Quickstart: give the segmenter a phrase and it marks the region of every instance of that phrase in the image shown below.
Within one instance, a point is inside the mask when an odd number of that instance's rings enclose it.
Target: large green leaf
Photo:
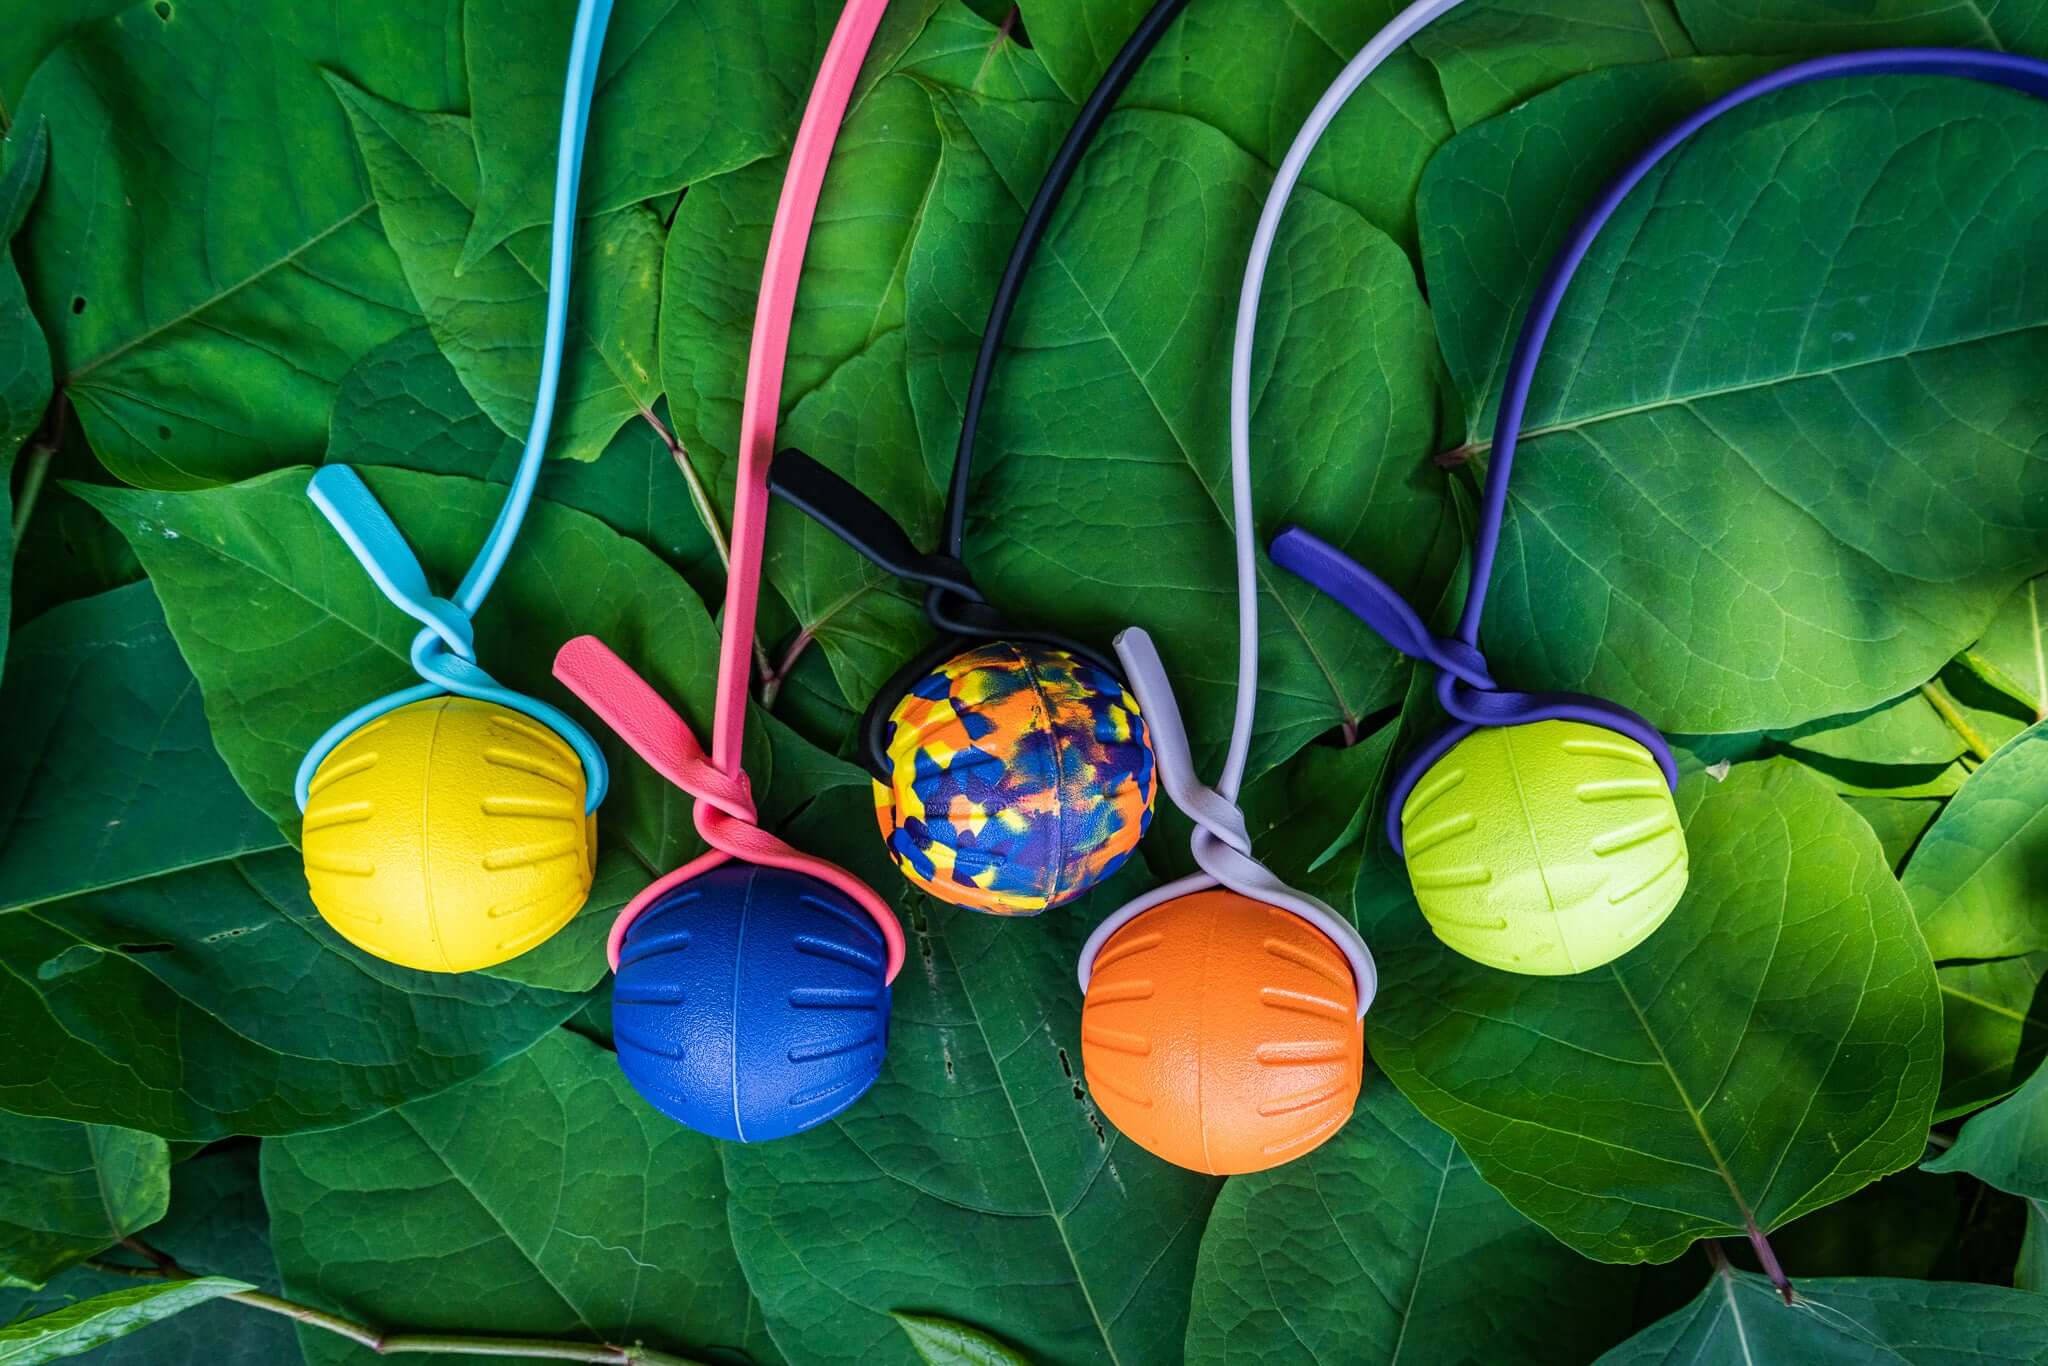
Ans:
[[[1436,68],[1453,119],[1460,130],[1505,110],[1570,77],[1607,66],[1655,61],[1693,55],[1695,48],[1668,0],[1581,0],[1566,8],[1544,0],[1488,0],[1453,11],[1415,36],[1413,48]]]
[[[1023,926],[937,906],[911,892],[883,857],[864,789],[846,785],[813,801],[788,833],[792,842],[836,859],[893,897],[911,941],[908,963],[895,984],[889,1053],[880,1078],[860,1103],[827,1126],[769,1145],[722,1145],[735,1245],[782,1352],[803,1363],[917,1362],[891,1310],[973,1323],[1038,1362],[1179,1360],[1201,1227],[1218,1183],[1158,1162],[1107,1126],[1083,1087],[1074,955],[1099,910],[1140,885],[1124,875],[1092,901]]]
[[[168,1148],[161,1138],[129,1129],[0,1114],[0,1284],[37,1287],[61,1270],[162,1219],[168,1205],[170,1184]]]
[[[566,1031],[553,1031],[525,1054],[452,1091],[348,1128],[266,1143],[262,1172],[278,1263],[292,1298],[417,1331],[474,1331],[652,1345],[677,1351],[743,1351],[758,1361],[775,1360],[727,1235],[717,1144],[654,1112],[632,1092],[610,1053]],[[374,1360],[372,1354],[328,1333],[305,1330],[300,1344],[313,1365]]]
[[[2035,720],[2048,720],[2048,575],[2021,584],[2002,606],[1983,635],[1963,656],[1964,664],[1995,687],[2032,710]]]
[[[10,16],[11,21],[0,33],[0,127],[10,121],[25,86],[38,63],[77,27],[135,4],[138,0],[72,0],[66,5],[28,5]]]
[[[48,185],[27,232],[26,277],[37,314],[49,328],[57,372],[102,460],[123,479],[163,487],[195,487],[318,456],[335,386],[356,358],[417,322],[416,307],[382,231],[344,119],[319,75],[323,67],[415,108],[459,108],[465,99],[456,0],[367,0],[344,8],[274,4],[267,0],[165,0],[80,28],[34,75],[19,119],[48,118],[53,139]]]
[[[838,5],[804,0],[772,6],[714,3],[710,0],[621,0],[608,23],[579,195],[580,212],[593,216],[652,199],[776,152],[786,146]],[[464,37],[474,82],[473,113],[480,181],[464,268],[516,231],[546,222],[550,216],[564,71],[569,57],[571,12],[552,0],[474,0],[464,8]]]
[[[143,1129],[172,1138],[198,1139],[332,1127],[445,1088],[530,1045],[579,1006],[575,994],[519,987],[487,976],[418,973],[370,959],[349,947],[321,921],[305,895],[302,869],[294,852],[282,851],[216,863],[0,915],[0,959],[12,969],[0,977],[0,1108]]]
[[[1780,0],[1675,0],[1679,14],[1703,50],[1730,52],[1777,51],[1827,53],[1853,48],[1936,45],[1999,49],[2048,56],[2048,11],[2012,0],[1852,0],[1848,3],[1787,4]]]
[[[0,178],[0,657],[5,655],[8,641],[15,541],[11,478],[16,457],[41,420],[52,394],[51,362],[43,331],[31,311],[11,248],[40,186],[48,152],[48,127],[39,121],[25,134],[6,143],[7,170]]]
[[[1809,773],[1782,761],[1736,767],[1724,781],[1689,776],[1677,794],[1690,848],[1690,887],[1671,918],[1645,945],[1606,968],[1559,979],[1496,973],[1457,956],[1430,937],[1397,869],[1370,863],[1360,881],[1361,910],[1373,910],[1383,982],[1367,1037],[1375,1058],[1424,1114],[1454,1133],[1482,1176],[1524,1213],[1581,1253],[1611,1261],[1668,1261],[1696,1239],[1770,1228],[1838,1199],[1920,1156],[1941,1072],[1937,982],[1910,908],[1869,828]]]
[[[1722,1269],[1693,1302],[1600,1358],[1597,1366],[1874,1366],[1943,1366],[1967,1360],[1975,1366],[2024,1366],[2048,1357],[2048,1297],[1994,1286],[1887,1279],[1819,1279],[1798,1281],[1796,1302],[1787,1306],[1770,1283],[1756,1274]]]
[[[13,642],[10,672],[0,690],[0,709],[19,741],[0,751],[0,913],[280,846],[276,827],[249,803],[215,751],[193,675],[177,651],[152,588],[140,583],[56,608],[28,625]]]
[[[1186,1348],[1189,1362],[1342,1362],[1411,1363],[1505,1361],[1579,1366],[1626,1332],[1626,1316],[1615,1311],[1632,1297],[1634,1273],[1586,1262],[1517,1213],[1482,1180],[1449,1135],[1422,1117],[1384,1078],[1369,1077],[1358,1114],[1336,1138],[1297,1162],[1227,1182],[1204,1232]]]
[[[1902,879],[1936,960],[2004,958],[2048,947],[2048,918],[2042,914],[2041,889],[2048,884],[2048,723],[2039,724],[2009,743],[1973,774],[1920,841]]]
[[[369,94],[341,77],[328,77],[353,127],[387,232],[437,342],[482,410],[504,431],[524,437],[533,415],[545,329],[550,231],[532,227],[464,266],[461,247],[477,204],[479,169],[467,118],[410,109]],[[656,394],[656,323],[662,243],[660,222],[649,208],[634,205],[579,224],[567,342],[550,451],[574,459],[595,460],[625,421],[650,410]]]
[[[1937,1121],[1966,1114],[2014,1092],[2048,1054],[2048,993],[2042,992],[2042,978],[2048,974],[2048,952],[1990,962],[1942,965],[1936,970],[1942,994],[1945,1042],[1942,1087],[1936,1110]]]
[[[1999,1190],[2032,1199],[2048,1200],[2048,1070],[2037,1070],[2015,1094],[1966,1121],[1952,1147],[1923,1165],[1931,1172],[1967,1172]]]
[[[172,1169],[169,1213],[146,1232],[147,1242],[189,1268],[210,1273],[226,1273],[275,1294],[280,1288],[269,1246],[268,1219],[257,1181],[257,1144],[245,1143],[213,1149]],[[281,1366],[298,1358],[294,1330],[287,1319],[236,1305],[197,1306],[146,1335],[101,1346],[93,1359],[97,1366],[163,1366],[167,1363],[203,1363],[207,1366]],[[0,1291],[0,1322],[47,1313],[113,1290],[133,1287],[132,1279],[79,1265],[35,1293]]]
[[[174,635],[199,681],[222,756],[259,806],[288,833],[298,826],[291,782],[304,749],[347,709],[415,680],[407,655],[417,625],[386,601],[304,494],[306,471],[288,470],[227,488],[176,495],[108,489],[80,490],[128,535],[152,577]],[[650,552],[588,516],[540,500],[477,627],[479,661],[505,684],[578,707],[549,676],[558,645],[583,631],[599,634],[701,722],[707,719],[717,640],[700,600]],[[457,582],[498,510],[503,489],[480,481],[371,468],[366,479],[419,554],[432,582],[445,588]],[[614,792],[604,807],[600,846],[628,849],[649,872],[667,871],[700,846],[688,831],[687,798],[608,739]],[[588,910],[568,933],[602,935],[602,916]]]
[[[87,1352],[209,1301],[252,1289],[249,1284],[219,1276],[162,1282],[113,1291],[52,1312],[0,1327],[0,1366],[33,1366]]]
[[[970,556],[981,584],[1012,614],[1102,640],[1135,618],[1161,640],[1197,742],[1214,747],[1226,733],[1234,694],[1235,622],[1224,605],[1234,590],[1228,518],[1227,396],[1218,343],[1232,329],[1244,258],[1267,176],[1259,161],[1201,120],[1139,108],[1114,116],[1077,176],[1068,203],[1030,276],[983,424],[969,532]],[[1308,191],[1291,208],[1269,279],[1253,419],[1261,527],[1304,519],[1325,536],[1371,557],[1388,580],[1426,600],[1456,533],[1443,475],[1424,458],[1436,440],[1436,365],[1428,314],[1404,251],[1351,208]],[[911,391],[934,480],[947,473],[960,421],[960,402],[996,275],[1050,142],[1018,135],[1019,107],[934,81],[945,150],[908,276]],[[1261,567],[1265,688],[1253,767],[1263,769],[1339,723],[1355,722],[1399,697],[1407,667],[1323,596],[1269,566]]]
[[[2048,243],[2048,163],[2030,153],[2048,133],[2048,113],[2032,98],[1959,81],[1893,78],[1803,86],[1728,115],[1642,186],[1594,250],[1562,310],[1529,411],[1486,636],[1497,673],[1523,684],[1608,694],[1685,733],[1773,729],[1872,706],[1916,686],[1980,634],[2005,596],[2048,558],[2048,411],[2020,397],[2048,354],[2048,278],[2027,268]],[[1432,163],[1421,193],[1424,253],[1447,358],[1473,435],[1487,422],[1519,309],[1563,231],[1620,161],[1707,96],[1758,68],[1746,59],[1618,68],[1575,80],[1455,139]]]
[[[359,362],[345,378],[337,396],[327,455],[328,462],[391,466],[509,483],[518,461],[522,442],[499,429],[478,408],[426,328],[419,328],[391,341]],[[548,500],[588,513],[653,550],[706,593],[723,584],[711,538],[654,422],[629,421],[607,447],[601,462],[557,462],[546,468],[540,490]]]

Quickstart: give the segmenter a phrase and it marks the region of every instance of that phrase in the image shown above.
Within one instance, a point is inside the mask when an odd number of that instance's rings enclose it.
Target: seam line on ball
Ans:
[[[1550,886],[1539,835],[1531,811],[1529,796],[1523,785],[1515,759],[1514,739],[1511,727],[1501,733],[1502,750],[1506,758],[1506,770],[1514,786],[1517,801],[1534,855],[1534,866],[1543,890],[1549,917],[1549,926],[1556,935],[1558,943],[1563,950],[1567,965],[1575,974],[1579,969],[1571,947],[1558,923],[1558,901]]]
[[[742,974],[745,961],[744,938],[760,872],[759,866],[749,870],[744,897],[741,901],[735,944],[732,985],[727,1008],[728,1028],[731,1051],[730,1082],[730,1102],[735,1132],[742,1143],[747,1141],[738,1096],[738,1084],[741,1067],[739,1029],[739,1008]]]

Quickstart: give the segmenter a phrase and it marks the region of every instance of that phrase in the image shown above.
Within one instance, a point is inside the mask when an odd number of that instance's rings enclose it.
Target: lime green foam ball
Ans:
[[[1401,815],[1406,859],[1416,898],[1437,936],[1460,954],[1498,969],[1530,975],[1569,975],[1607,964],[1642,943],[1671,914],[1688,881],[1687,845],[1670,789],[1651,754],[1634,740],[1601,727],[1570,720],[1481,729],[1456,745],[1426,772],[1405,801]]]

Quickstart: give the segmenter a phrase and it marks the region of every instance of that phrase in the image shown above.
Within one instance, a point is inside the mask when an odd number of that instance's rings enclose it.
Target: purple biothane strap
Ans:
[[[1530,302],[1503,388],[1475,540],[1470,585],[1454,637],[1434,636],[1419,613],[1383,580],[1331,545],[1296,526],[1283,530],[1268,547],[1273,561],[1329,593],[1396,649],[1439,669],[1437,698],[1454,721],[1403,761],[1390,793],[1385,822],[1395,851],[1403,851],[1400,817],[1407,796],[1431,766],[1476,729],[1563,718],[1603,726],[1643,744],[1675,787],[1677,768],[1666,739],[1646,719],[1614,703],[1585,695],[1505,692],[1494,684],[1477,639],[1502,526],[1511,472],[1533,383],[1548,337],[1572,280],[1604,228],[1632,191],[1666,158],[1706,126],[1737,107],[1787,88],[1833,79],[1875,75],[1944,76],[1998,85],[2048,100],[2048,62],[2002,53],[1940,48],[1900,48],[1833,55],[1800,62],[1745,84],[1705,106],[1664,134],[1609,183],[1554,259]]]

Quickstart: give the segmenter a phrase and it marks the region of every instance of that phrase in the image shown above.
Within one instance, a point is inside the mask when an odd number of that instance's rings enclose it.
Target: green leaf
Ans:
[[[1982,637],[1963,654],[1962,663],[1985,681],[2031,710],[2035,720],[2048,720],[2048,575],[2020,584],[2001,607]]]
[[[373,185],[386,230],[438,344],[479,406],[502,430],[524,438],[533,416],[545,327],[549,240],[547,227],[530,228],[464,267],[461,247],[477,203],[479,170],[467,118],[410,109],[370,94],[331,72],[327,78],[350,120]],[[573,459],[594,461],[625,421],[650,408],[656,395],[656,316],[662,243],[660,222],[650,210],[637,204],[579,225],[568,338],[549,452]]]
[[[241,1143],[212,1149],[172,1168],[169,1213],[146,1233],[148,1243],[188,1267],[227,1272],[273,1293],[280,1288],[269,1246],[268,1219],[257,1181],[257,1144]],[[234,1305],[201,1305],[143,1336],[105,1345],[93,1359],[100,1366],[164,1366],[168,1362],[202,1362],[210,1366],[274,1366],[298,1360],[294,1329],[286,1319]],[[37,1292],[0,1292],[0,1322],[46,1313],[109,1291],[134,1287],[133,1279],[78,1265]]]
[[[31,6],[10,17],[12,21],[0,33],[0,122],[4,122],[20,102],[20,96],[35,68],[70,33],[86,23],[115,14],[137,0],[72,0],[67,5]]]
[[[2022,1245],[2014,1271],[2015,1288],[2038,1294],[2048,1290],[2048,1202],[2030,1199],[2026,1203],[2026,1221]]]
[[[24,443],[35,432],[50,401],[53,384],[49,351],[41,327],[32,313],[10,248],[40,187],[48,153],[48,126],[38,121],[23,137],[6,142],[7,170],[0,177],[0,657],[5,655],[8,640],[15,546],[14,511],[11,493],[13,465]]]
[[[169,1155],[163,1139],[129,1129],[0,1114],[0,1284],[37,1287],[61,1270],[158,1221],[167,1210],[170,1190]]]
[[[2048,947],[2048,924],[2042,923],[2040,894],[2048,860],[2048,722],[2032,728],[2002,748],[1969,779],[1922,838],[1902,877],[1935,960],[2004,958]]]
[[[1868,827],[1813,777],[1785,761],[1738,766],[1721,783],[1697,774],[1682,781],[1677,798],[1690,849],[1690,887],[1671,918],[1646,944],[1607,968],[1567,978],[1532,978],[1491,971],[1455,955],[1431,938],[1396,868],[1369,865],[1360,883],[1361,910],[1371,908],[1383,980],[1368,1039],[1375,1058],[1423,1113],[1455,1134],[1481,1175],[1521,1211],[1581,1253],[1609,1261],[1667,1261],[1698,1238],[1742,1234],[1751,1218],[1765,1230],[1838,1199],[1920,1157],[1942,1066],[1936,979],[1907,902]]]
[[[1952,1147],[1923,1165],[1932,1172],[1967,1172],[1999,1190],[2029,1199],[2048,1200],[2048,1071],[2038,1070],[2013,1095],[1967,1120]]]
[[[1943,965],[1936,970],[1942,993],[1945,1044],[1942,1087],[1934,1116],[1939,1121],[1969,1113],[2014,1092],[2048,1054],[2048,999],[2041,991],[2042,977],[2048,973],[2048,952],[1983,963]]]
[[[785,148],[838,7],[808,0],[773,7],[645,0],[623,0],[609,19],[579,194],[579,212],[590,217],[655,199]],[[461,263],[466,271],[516,231],[549,221],[564,72],[570,48],[570,13],[551,0],[477,0],[464,10],[464,34],[473,84],[474,131],[480,170],[475,219]]]
[[[1614,1312],[1633,1297],[1635,1273],[1586,1262],[1519,1214],[1480,1177],[1448,1134],[1428,1122],[1382,1078],[1368,1078],[1358,1113],[1336,1138],[1299,1160],[1227,1183],[1204,1232],[1186,1348],[1189,1362],[1508,1361],[1578,1366],[1626,1332],[1626,1315]],[[1357,1287],[1357,1293],[1331,1294],[1332,1285]]]
[[[288,470],[227,488],[176,495],[108,489],[80,490],[127,534],[152,577],[171,628],[200,683],[220,752],[257,805],[289,833],[299,824],[291,783],[302,753],[337,717],[356,705],[416,680],[407,655],[417,625],[386,601],[304,494],[306,471]],[[549,674],[559,644],[586,631],[603,637],[700,723],[708,718],[717,639],[701,602],[648,551],[589,516],[537,500],[524,533],[477,625],[479,660],[506,685],[578,708]],[[365,477],[418,554],[433,584],[457,583],[499,509],[503,490],[480,481],[371,468]],[[612,763],[613,792],[605,804],[599,847],[629,851],[650,874],[668,870],[701,847],[689,831],[686,798],[598,728]],[[563,933],[601,942],[606,918],[594,903]]]
[[[1896,871],[1902,869],[1922,835],[1940,813],[1943,804],[1940,800],[1920,798],[1847,797],[1847,804],[1861,816],[1878,837],[1891,867]]]
[[[889,1054],[880,1077],[860,1103],[828,1125],[770,1145],[722,1145],[735,1246],[781,1350],[795,1362],[852,1364],[918,1361],[891,1312],[933,1315],[978,1326],[1034,1361],[1178,1362],[1201,1228],[1218,1183],[1164,1164],[1142,1152],[1104,1122],[1082,1085],[1075,952],[1101,911],[1144,885],[1125,873],[1091,901],[1023,928],[937,905],[914,893],[889,867],[872,830],[871,797],[851,785],[822,794],[785,833],[792,843],[835,859],[893,898],[910,939],[908,963],[895,983]]]
[[[1828,717],[1772,736],[1802,754],[1866,764],[1900,765],[1946,765],[1966,752],[1963,738],[1941,716],[1920,691],[1916,690],[1848,718]]]
[[[245,0],[165,0],[80,28],[34,75],[19,119],[48,118],[53,142],[48,184],[26,235],[29,295],[49,334],[58,376],[103,462],[126,481],[161,487],[196,487],[315,457],[323,447],[334,387],[357,358],[417,322],[417,309],[383,233],[347,127],[318,71],[330,67],[386,97],[415,107],[458,108],[464,101],[456,0],[366,0],[342,10]]]
[[[1978,1366],[2022,1366],[2048,1355],[2048,1298],[1995,1286],[1886,1279],[1817,1279],[1796,1281],[1797,1301],[1788,1307],[1768,1280],[1755,1274],[1723,1269],[1691,1304],[1598,1359],[1597,1366],[1739,1366],[1847,1366],[1881,1362],[1936,1366],[1967,1360]]]
[[[1228,516],[1227,395],[1216,348],[1233,327],[1246,247],[1268,181],[1264,166],[1212,126],[1182,116],[1133,107],[1114,116],[1076,177],[1068,203],[1032,271],[982,428],[968,546],[979,582],[1012,615],[1103,640],[1137,616],[1161,641],[1197,742],[1214,747],[1226,735],[1234,696],[1235,620],[1216,608],[1234,592]],[[1424,458],[1436,443],[1436,367],[1429,317],[1405,252],[1353,209],[1309,193],[1290,208],[1268,283],[1253,429],[1262,528],[1298,520],[1367,557],[1390,583],[1429,602],[1459,538],[1443,475]],[[960,425],[960,402],[995,278],[1049,143],[1016,136],[1017,107],[943,88],[937,94],[945,151],[909,273],[911,390],[933,479],[946,473]],[[1270,566],[1262,566],[1264,689],[1253,769],[1262,770],[1338,724],[1353,723],[1400,697],[1408,666],[1327,598]]]
[[[486,418],[424,327],[394,339],[359,362],[344,380],[336,400],[327,462],[390,466],[508,483],[516,469],[522,443]],[[558,462],[545,469],[543,488],[547,500],[588,513],[649,548],[692,581],[701,594],[722,593],[723,573],[710,537],[655,421],[629,421],[606,448],[600,462]]]
[[[893,1317],[902,1328],[920,1357],[929,1366],[1030,1366],[1028,1359],[981,1331],[946,1319],[894,1312]]]
[[[207,1140],[230,1134],[274,1134],[341,1124],[447,1087],[528,1046],[578,1007],[575,994],[523,988],[485,976],[417,973],[371,959],[350,948],[321,921],[307,899],[298,857],[284,850],[204,866],[0,915],[0,959],[13,968],[0,981],[0,1109],[146,1129],[169,1138]]]
[[[1495,673],[1523,685],[1593,692],[1639,708],[1668,729],[1691,733],[1778,729],[1873,706],[1919,685],[1979,635],[2013,586],[2041,570],[2048,543],[2048,416],[2012,401],[2048,349],[2048,278],[2026,268],[2048,243],[2028,205],[2048,190],[2048,165],[2026,151],[2048,136],[2048,113],[2034,99],[1961,81],[1883,79],[1800,86],[1728,115],[1644,183],[1594,250],[1562,310],[1529,409],[1486,638]],[[1447,360],[1475,437],[1491,412],[1519,309],[1564,231],[1622,160],[1706,98],[1759,69],[1749,59],[1617,68],[1575,80],[1457,138],[1432,161],[1420,198],[1425,262]]]
[[[28,625],[16,638],[0,702],[20,742],[0,749],[0,913],[273,848],[282,843],[273,824],[251,805],[214,749],[196,682],[174,644],[151,586],[139,583],[56,608]]]
[[[1942,45],[1998,49],[2038,56],[2048,55],[2048,14],[2030,6],[1987,0],[1858,0],[1849,3],[1786,5],[1767,0],[1676,0],[1677,8],[1690,32],[1705,51],[1828,53],[1845,49],[1921,45]]]
[[[33,1366],[86,1352],[212,1300],[253,1289],[248,1283],[221,1277],[202,1277],[133,1287],[97,1296],[60,1310],[0,1327],[0,1366]]]
[[[1651,62],[1694,55],[1695,48],[1668,0],[1581,0],[1566,10],[1542,0],[1493,0],[1450,13],[1416,35],[1413,48],[1436,68],[1455,125],[1461,130],[1512,107],[1572,76],[1607,66]]]
[[[739,1350],[763,1362],[776,1360],[733,1254],[718,1171],[718,1144],[675,1124],[635,1097],[610,1053],[566,1031],[553,1031],[523,1055],[460,1087],[348,1128],[265,1143],[262,1170],[277,1257],[290,1297],[414,1331],[475,1331],[654,1345],[671,1350]],[[306,1330],[299,1339],[311,1366],[376,1359],[334,1335]]]

